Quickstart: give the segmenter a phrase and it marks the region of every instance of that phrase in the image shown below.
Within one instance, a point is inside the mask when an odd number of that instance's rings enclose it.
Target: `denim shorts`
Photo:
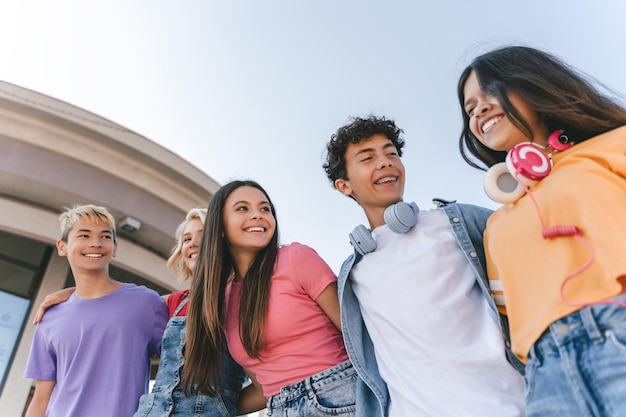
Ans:
[[[531,348],[525,373],[527,406],[526,411],[527,417],[589,417],[626,416],[626,308],[617,305],[605,304],[597,304],[580,310],[552,323],[544,334]],[[626,301],[626,295],[622,295],[615,300]]]
[[[292,417],[355,416],[355,411],[357,374],[350,361],[347,360],[297,383],[281,388],[280,393],[270,397],[267,403],[267,416],[282,417]]]

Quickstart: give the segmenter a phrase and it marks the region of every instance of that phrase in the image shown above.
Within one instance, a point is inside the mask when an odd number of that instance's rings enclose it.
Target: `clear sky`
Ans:
[[[253,178],[267,189],[277,208],[283,243],[299,241],[315,248],[336,272],[350,251],[347,234],[366,219],[357,205],[331,188],[321,167],[324,147],[331,134],[351,116],[375,114],[394,119],[404,131],[407,144],[403,158],[408,172],[404,200],[417,202],[422,209],[432,208],[431,198],[442,197],[496,208],[482,193],[482,172],[466,166],[456,149],[461,123],[455,88],[458,75],[475,55],[504,44],[522,44],[548,50],[626,96],[626,3],[622,0],[533,0],[517,1],[323,0],[309,1],[287,0],[22,0],[0,2],[0,79],[60,99],[114,121],[173,151],[222,184],[232,179]]]

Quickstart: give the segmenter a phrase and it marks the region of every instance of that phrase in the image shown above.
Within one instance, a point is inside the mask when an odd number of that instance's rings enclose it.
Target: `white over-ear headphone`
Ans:
[[[409,231],[417,222],[417,215],[420,209],[415,202],[410,203],[400,202],[386,208],[384,214],[384,219],[389,229],[398,234],[403,234]],[[362,225],[359,225],[349,234],[350,242],[357,252],[363,255],[372,252],[376,249],[376,242],[372,237],[369,229]]]
[[[551,158],[544,153],[544,148],[533,143],[525,142],[514,146],[506,156],[505,161],[494,165],[488,170],[484,180],[484,189],[489,198],[502,204],[515,202],[525,194],[524,186],[529,187],[535,185],[549,174],[552,168]],[[556,130],[548,137],[548,150],[560,152],[570,148],[574,143],[560,130]]]

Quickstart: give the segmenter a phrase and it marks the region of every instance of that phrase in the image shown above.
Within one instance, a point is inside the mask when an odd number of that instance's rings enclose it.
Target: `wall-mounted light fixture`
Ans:
[[[141,227],[141,223],[140,221],[129,216],[128,216],[121,220],[120,225],[121,229],[122,229],[128,233],[132,233],[140,229]]]

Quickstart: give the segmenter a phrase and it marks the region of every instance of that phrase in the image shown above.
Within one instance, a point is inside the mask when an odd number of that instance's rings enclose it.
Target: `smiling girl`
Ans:
[[[229,351],[254,382],[241,393],[239,412],[254,412],[267,406],[269,415],[314,416],[354,416],[356,373],[348,360],[340,329],[339,307],[335,274],[313,249],[297,243],[279,247],[276,213],[270,198],[260,185],[252,181],[234,181],[219,189],[210,201],[195,275],[192,281],[185,371],[182,384],[192,391],[196,389],[211,394],[214,386],[220,386],[220,375],[215,365],[205,374],[201,365],[211,358],[222,358]]]
[[[495,50],[478,57],[463,72],[457,86],[464,124],[459,146],[464,159],[472,166],[490,168],[485,187],[491,197],[504,204],[488,221],[485,237],[488,273],[493,289],[502,288],[505,297],[499,299],[509,315],[513,348],[517,356],[526,362],[527,416],[617,416],[626,413],[626,300],[624,281],[626,274],[626,215],[626,109],[598,90],[591,80],[550,54],[528,47],[513,46]],[[511,190],[499,182],[505,171],[520,183]]]

